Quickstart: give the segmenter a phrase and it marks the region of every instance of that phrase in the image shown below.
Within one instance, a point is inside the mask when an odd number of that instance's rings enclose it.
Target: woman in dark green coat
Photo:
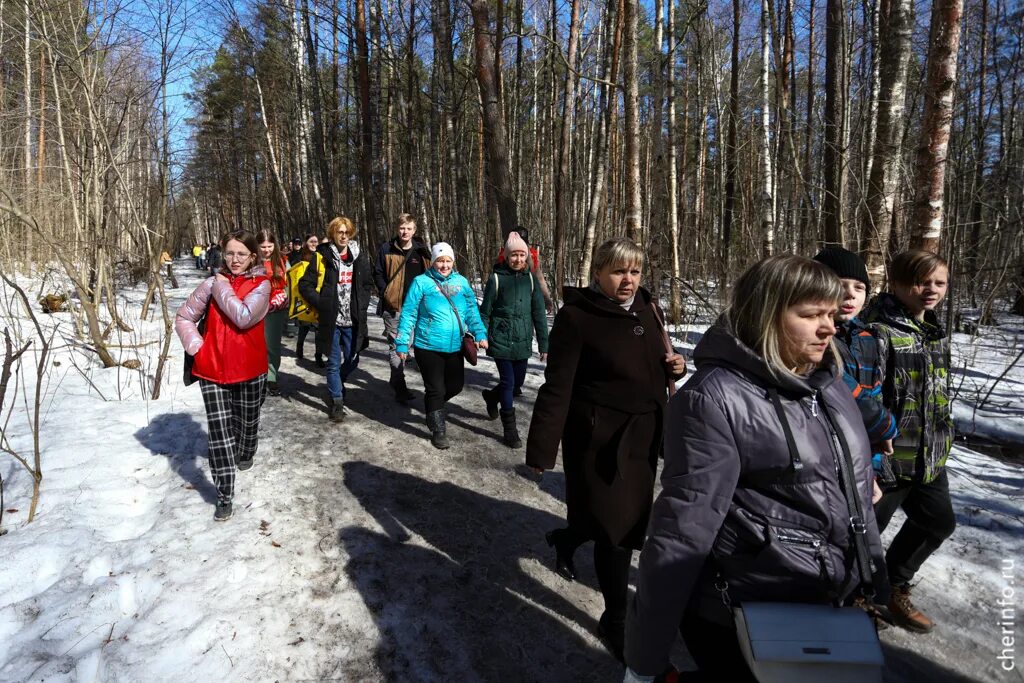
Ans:
[[[515,232],[510,232],[504,250],[506,261],[496,265],[485,286],[483,303],[480,309],[481,317],[488,330],[489,346],[486,353],[494,358],[499,372],[499,384],[482,392],[489,419],[501,417],[504,443],[511,448],[522,448],[522,443],[517,430],[513,401],[524,383],[529,358],[532,354],[533,336],[536,331],[541,362],[546,361],[548,346],[548,331],[543,292],[535,274],[529,268],[529,253],[527,243]]]

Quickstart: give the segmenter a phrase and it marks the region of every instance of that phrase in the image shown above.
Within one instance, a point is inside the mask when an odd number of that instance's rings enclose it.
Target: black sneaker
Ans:
[[[232,504],[229,500],[228,502],[218,502],[216,506],[214,517],[214,521],[226,521],[232,517],[233,512],[232,508]]]
[[[281,395],[281,391],[277,382],[268,382],[267,391],[269,395],[277,397]]]
[[[252,457],[248,458],[241,458],[236,461],[236,466],[239,471],[246,471],[252,468],[254,461]]]
[[[407,388],[401,388],[395,391],[395,398],[398,403],[406,405],[415,400],[416,396],[412,391]]]

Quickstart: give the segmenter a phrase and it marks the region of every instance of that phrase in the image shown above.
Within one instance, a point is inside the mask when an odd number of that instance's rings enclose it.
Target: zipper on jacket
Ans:
[[[809,539],[790,536],[776,532],[776,536],[780,542],[790,545],[797,545],[805,547],[812,548],[814,557],[819,566],[821,579],[830,583],[832,580],[828,573],[827,563],[823,551],[823,542],[819,539]]]
[[[810,408],[812,416],[818,417],[818,402],[817,398],[818,392],[816,389],[812,394],[810,398]]]

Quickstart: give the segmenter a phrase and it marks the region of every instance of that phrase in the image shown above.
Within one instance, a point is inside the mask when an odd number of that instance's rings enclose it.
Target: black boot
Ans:
[[[450,444],[446,436],[445,409],[440,409],[427,413],[426,418],[426,422],[428,427],[431,432],[431,442],[434,447],[438,449],[448,449]]]
[[[499,418],[499,404],[498,387],[480,391],[485,402],[486,410],[488,418],[492,420]]]
[[[510,448],[515,449],[522,448],[522,443],[517,429],[515,407],[508,410],[500,410],[500,414],[503,430],[503,443]]]
[[[566,529],[556,529],[545,533],[545,539],[549,547],[554,547],[556,551],[556,557],[555,568],[556,572],[568,581],[574,581],[576,577],[573,556],[576,547],[569,548],[565,536]]]
[[[391,367],[391,376],[389,380],[389,384],[394,391],[396,402],[406,405],[415,399],[415,395],[408,389],[405,378],[403,369]]]
[[[625,619],[625,615],[614,613],[606,610],[602,615],[599,621],[597,633],[602,642],[608,650],[619,662],[623,662]]]
[[[344,422],[346,415],[344,408],[344,399],[329,397],[328,400],[328,412],[329,420],[336,423]]]

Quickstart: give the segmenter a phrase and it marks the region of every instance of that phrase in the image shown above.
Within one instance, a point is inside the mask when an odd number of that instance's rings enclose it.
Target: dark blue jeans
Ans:
[[[516,360],[496,359],[495,363],[499,373],[499,382],[497,386],[501,409],[507,411],[513,409],[513,391],[521,388],[524,382],[528,364],[528,359]]]
[[[355,352],[353,342],[354,331],[352,327],[339,327],[335,326],[330,355],[328,361],[326,378],[328,391],[332,398],[337,399],[344,398],[345,392],[344,383],[348,376],[356,367],[359,361],[359,355]]]

